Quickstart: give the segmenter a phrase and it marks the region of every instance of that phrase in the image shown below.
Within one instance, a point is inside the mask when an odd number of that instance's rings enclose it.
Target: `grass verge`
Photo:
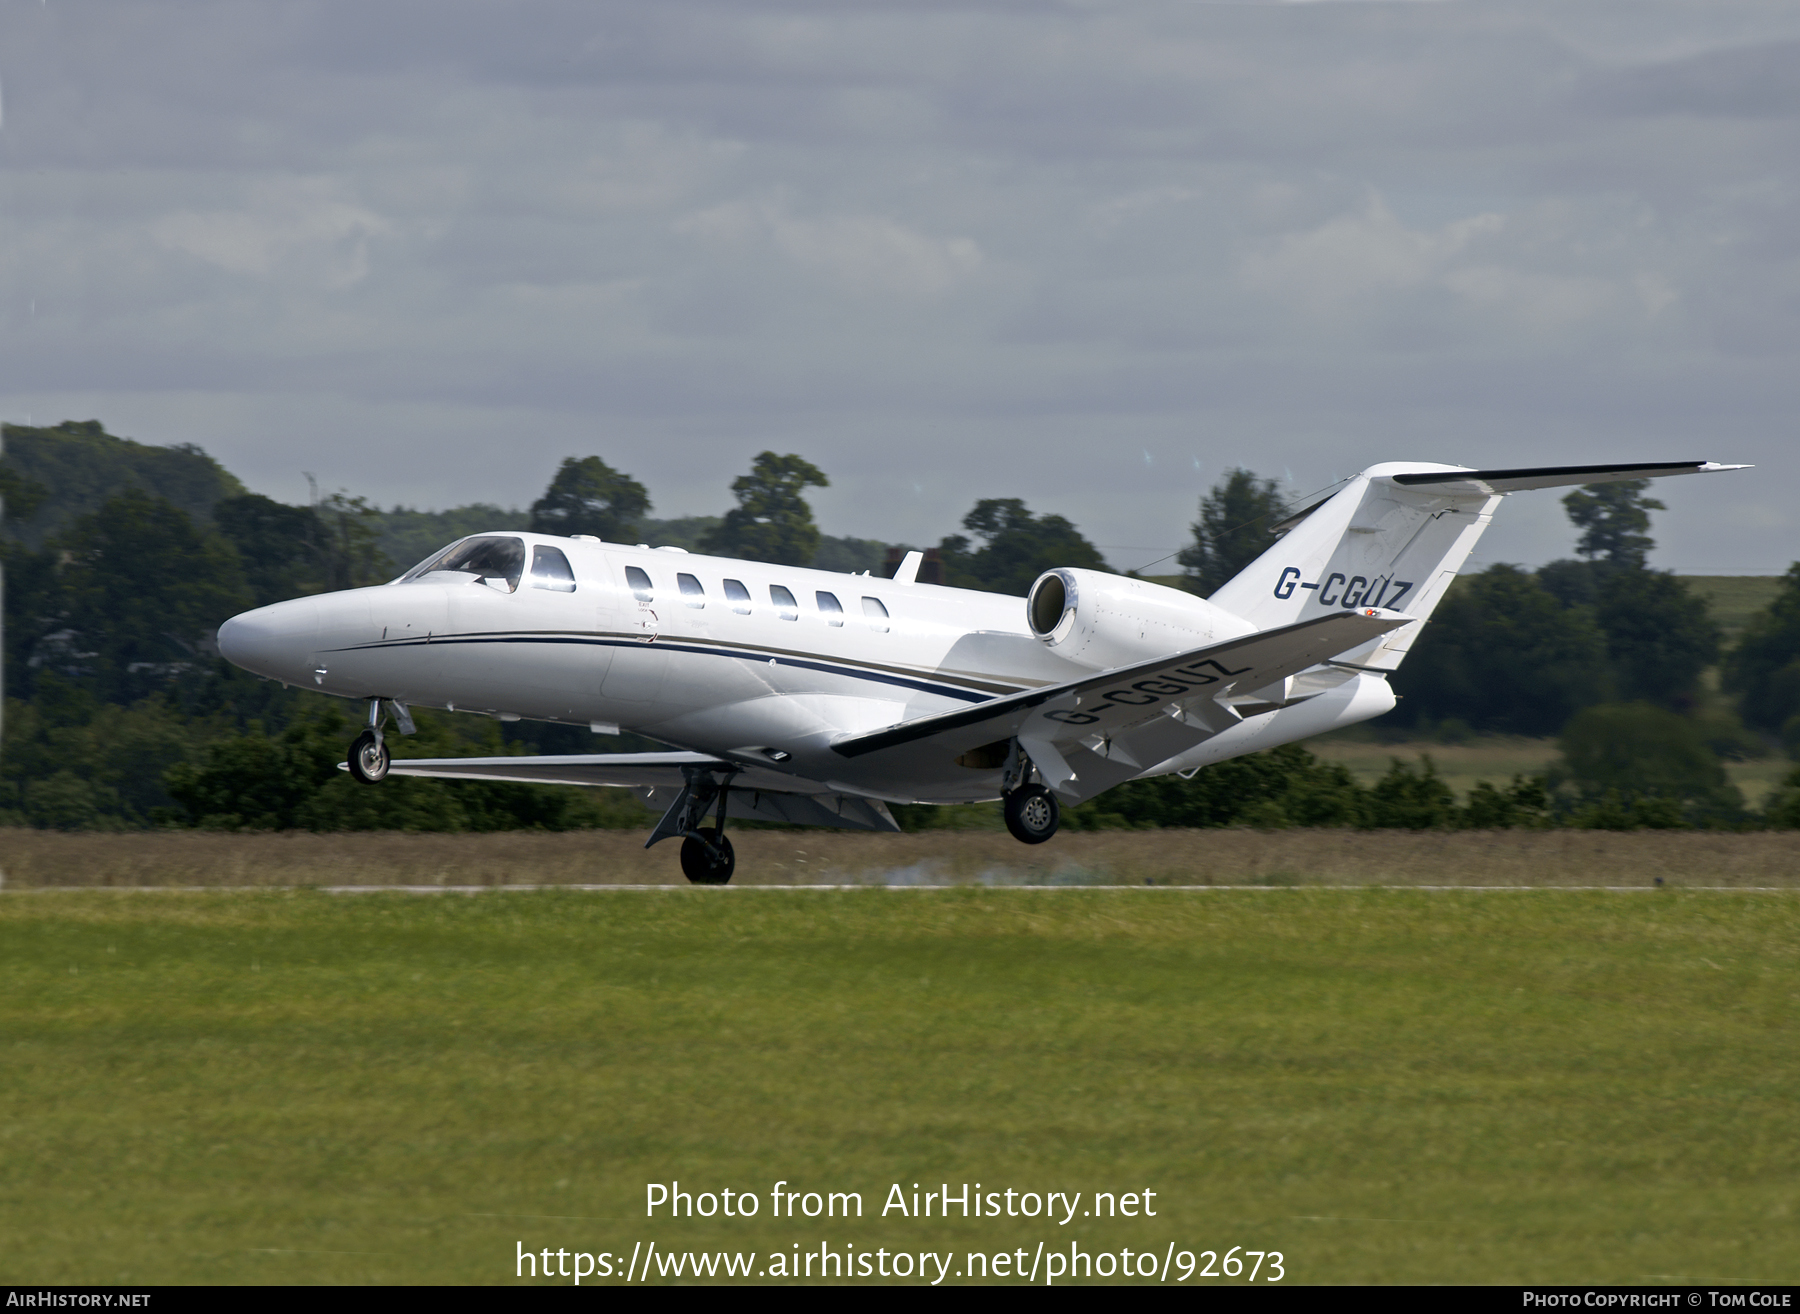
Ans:
[[[514,1280],[516,1245],[627,1254],[638,1240],[674,1250],[788,1251],[793,1245],[955,1251],[1051,1246],[1281,1250],[1293,1282],[1793,1282],[1800,1262],[1799,904],[1786,892],[971,890],[542,892],[425,899],[405,895],[49,893],[0,899],[0,1164],[0,1277],[9,1282],[498,1282]],[[881,1219],[889,1186],[971,1182],[990,1190],[1157,1191],[1155,1219]],[[765,1200],[756,1219],[644,1220],[645,1183],[677,1180],[688,1190],[754,1190]],[[862,1221],[771,1219],[766,1194],[781,1179],[793,1190],[860,1191]]]
[[[1622,886],[1655,885],[1800,888],[1800,832],[1430,832],[1321,830],[1173,830],[1065,833],[1040,846],[1022,846],[1003,833],[949,832],[883,835],[789,830],[732,832],[739,862],[733,884],[1008,885],[1033,884]],[[515,886],[645,884],[684,885],[673,842],[645,851],[643,832],[506,832],[490,834],[216,834],[189,832],[105,834],[0,829],[0,865],[8,890],[95,887]]]

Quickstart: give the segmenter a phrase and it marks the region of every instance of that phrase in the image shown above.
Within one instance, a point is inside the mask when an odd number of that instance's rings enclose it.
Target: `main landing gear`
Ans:
[[[1003,813],[1008,830],[1018,840],[1027,844],[1039,844],[1053,837],[1059,826],[1060,808],[1057,798],[1049,789],[1033,780],[1036,769],[1015,739],[1008,754],[1003,783]]]
[[[730,780],[740,768],[718,765],[683,766],[684,788],[653,831],[645,847],[650,847],[665,838],[684,837],[679,857],[683,873],[692,884],[727,885],[735,869],[735,855],[725,829]],[[709,810],[714,810],[714,825],[700,825]]]
[[[1060,808],[1055,795],[1039,783],[1019,786],[1004,797],[1004,816],[1008,830],[1016,839],[1028,844],[1037,844],[1049,840],[1059,828]]]
[[[351,774],[362,783],[378,783],[389,774],[391,758],[384,740],[384,727],[390,710],[401,733],[409,735],[414,733],[416,728],[406,705],[398,700],[369,698],[366,727],[351,745],[347,766]]]

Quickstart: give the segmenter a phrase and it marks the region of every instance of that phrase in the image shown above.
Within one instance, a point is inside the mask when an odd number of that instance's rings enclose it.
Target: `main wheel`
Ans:
[[[1048,789],[1040,785],[1026,785],[1014,790],[1004,800],[1004,815],[1008,829],[1015,838],[1027,844],[1043,843],[1057,832],[1060,816],[1058,800]]]
[[[351,774],[364,783],[376,783],[384,779],[388,773],[391,759],[384,742],[377,739],[373,731],[365,730],[352,744],[347,765]]]
[[[723,885],[730,881],[735,867],[735,855],[729,838],[719,834],[713,827],[703,827],[697,833],[707,841],[691,836],[684,840],[680,853],[680,860],[683,873],[692,884]]]

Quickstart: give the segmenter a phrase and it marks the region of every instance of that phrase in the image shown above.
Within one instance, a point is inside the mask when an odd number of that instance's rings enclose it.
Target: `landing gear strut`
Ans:
[[[382,781],[390,771],[391,759],[384,741],[384,728],[388,713],[391,709],[400,732],[409,735],[414,733],[416,728],[405,702],[377,698],[369,698],[366,727],[352,744],[347,765],[351,774],[359,781],[372,784]]]
[[[740,768],[721,765],[683,766],[684,788],[653,831],[645,847],[649,848],[664,838],[683,837],[680,859],[683,873],[692,884],[727,885],[735,869],[735,855],[725,829],[730,780]],[[714,810],[714,825],[700,825],[709,809]]]
[[[1032,780],[1037,771],[1015,739],[1009,750],[1003,782],[1003,813],[1008,830],[1019,841],[1029,844],[1043,843],[1053,837],[1059,827],[1060,807],[1056,796],[1040,783]]]

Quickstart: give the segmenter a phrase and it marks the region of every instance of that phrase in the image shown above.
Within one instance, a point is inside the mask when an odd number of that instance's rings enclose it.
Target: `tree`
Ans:
[[[1724,664],[1724,687],[1740,695],[1741,714],[1748,724],[1782,733],[1792,749],[1800,749],[1800,562],[1795,562],[1786,573],[1780,590],[1768,607],[1751,618],[1739,642]]]
[[[1609,572],[1601,583],[1595,615],[1604,633],[1620,699],[1684,707],[1693,704],[1703,671],[1718,661],[1721,641],[1719,626],[1711,619],[1707,602],[1673,574],[1639,569],[1619,569]]]
[[[734,480],[731,487],[740,505],[728,512],[719,527],[705,535],[700,545],[707,552],[790,566],[807,566],[813,559],[822,537],[803,494],[806,488],[830,486],[825,474],[797,454],[779,455],[766,450],[756,457],[750,472]]]
[[[363,497],[352,497],[341,490],[315,503],[313,510],[320,528],[317,550],[327,592],[381,584],[393,574],[393,565],[380,547],[381,513]]]
[[[1571,718],[1561,737],[1562,769],[1589,800],[1652,798],[1682,802],[1707,813],[1731,813],[1742,809],[1742,799],[1692,721],[1667,710],[1642,703],[1614,704],[1587,707]]]
[[[1324,762],[1297,743],[1204,766],[1189,777],[1173,774],[1126,782],[1063,813],[1063,824],[1072,829],[1143,829],[1159,827],[1205,828],[1249,824],[1265,827],[1366,825],[1367,795],[1342,764]]]
[[[50,490],[42,483],[25,475],[5,464],[0,462],[0,505],[7,523],[28,521],[50,497]]]
[[[424,511],[397,505],[379,514],[380,548],[397,569],[405,569],[437,556],[450,544],[461,538],[486,532],[530,529],[531,518],[528,512],[504,508],[488,503],[476,503],[437,511]]]
[[[102,696],[110,701],[130,702],[162,686],[170,677],[203,666],[218,626],[233,614],[248,609],[253,600],[234,548],[217,532],[201,529],[172,502],[132,489],[121,494],[77,522],[61,546],[66,554],[62,582],[69,627],[92,657],[88,670],[99,678]]]
[[[821,537],[819,546],[811,563],[812,568],[852,574],[867,571],[871,573],[878,572],[884,564],[888,545],[884,542],[850,537],[835,537],[827,535]]]
[[[645,487],[627,474],[616,471],[597,456],[565,458],[543,497],[531,505],[530,532],[563,535],[587,534],[612,542],[635,542],[639,519],[652,507]]]
[[[1024,596],[1040,574],[1057,566],[1105,571],[1109,569],[1098,550],[1064,517],[1056,515],[1035,516],[1020,499],[986,499],[979,501],[961,523],[984,544],[973,550],[970,539],[962,535],[947,537],[939,544],[948,584]]]
[[[1643,569],[1654,541],[1648,537],[1649,511],[1666,509],[1662,502],[1643,496],[1650,482],[1646,479],[1583,486],[1562,498],[1571,521],[1583,531],[1577,545],[1578,554],[1590,560],[1603,560],[1617,568]]]
[[[1200,502],[1199,520],[1191,526],[1195,542],[1181,552],[1176,560],[1184,567],[1188,587],[1202,596],[1208,596],[1243,570],[1277,540],[1270,528],[1287,514],[1280,485],[1275,479],[1262,480],[1249,470],[1234,467]]]
[[[205,522],[218,499],[245,493],[243,485],[196,445],[182,444],[167,447],[142,444],[108,434],[98,420],[64,422],[51,428],[0,424],[4,449],[0,465],[9,472],[5,480],[28,493],[41,489],[28,506],[8,507],[6,534],[36,548],[125,489],[136,488],[167,499],[197,522]]]
[[[223,499],[214,506],[214,521],[237,550],[258,607],[318,589],[323,574],[319,546],[325,534],[317,513],[310,507],[291,506],[254,493]]]
[[[1605,638],[1588,610],[1563,608],[1531,573],[1500,563],[1479,574],[1460,578],[1436,611],[1392,682],[1402,699],[1395,720],[1414,723],[1455,717],[1482,731],[1537,735],[1554,734],[1577,709],[1606,699],[1611,691]]]

